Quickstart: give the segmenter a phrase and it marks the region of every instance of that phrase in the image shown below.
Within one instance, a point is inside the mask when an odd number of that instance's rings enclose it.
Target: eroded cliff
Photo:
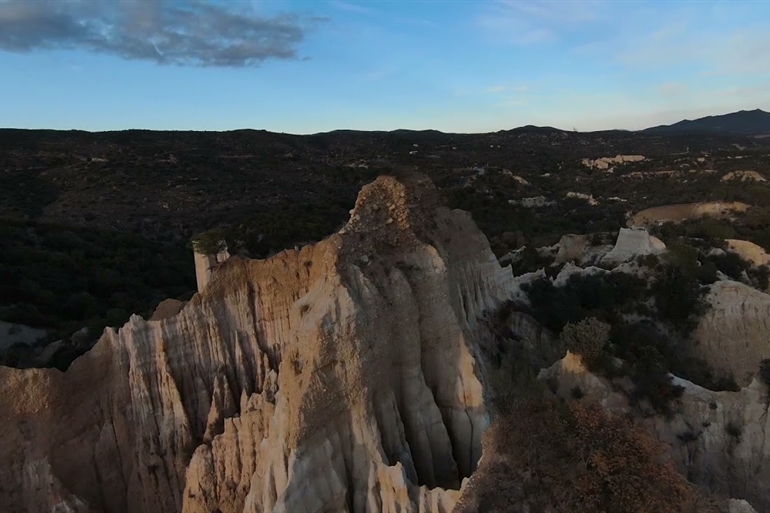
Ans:
[[[94,348],[63,373],[53,370],[0,368],[0,413],[6,421],[0,439],[0,509],[7,512],[56,511],[133,513],[390,511],[449,512],[458,498],[461,481],[473,472],[481,452],[481,435],[488,423],[477,344],[486,337],[482,317],[510,297],[512,274],[499,266],[484,237],[466,213],[439,208],[434,187],[426,178],[416,176],[400,179],[382,177],[362,190],[348,224],[338,233],[317,244],[257,262],[234,257],[217,268],[208,285],[176,314],[148,321],[135,316],[117,332],[108,329]]]
[[[745,284],[733,281],[718,281],[712,285],[706,298],[710,307],[700,320],[693,334],[689,350],[692,355],[703,359],[720,375],[734,378],[740,386],[748,385],[759,368],[761,360],[770,357],[770,295],[759,291]]]

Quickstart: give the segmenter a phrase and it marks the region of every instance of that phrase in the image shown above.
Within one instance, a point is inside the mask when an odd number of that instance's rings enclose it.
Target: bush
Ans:
[[[192,247],[196,252],[204,254],[216,254],[227,249],[226,234],[224,230],[220,228],[201,233],[191,239]]]
[[[536,271],[542,268],[546,268],[554,261],[554,257],[549,255],[545,256],[541,256],[537,250],[531,246],[526,246],[519,252],[517,261],[512,262],[512,268],[514,276],[518,276],[527,273]]]
[[[642,256],[638,257],[638,261],[641,266],[653,269],[657,268],[660,263],[660,258],[655,254],[650,253]]]
[[[734,280],[738,281],[742,278],[743,272],[751,267],[750,263],[742,259],[738,254],[728,251],[721,255],[716,255],[709,257],[709,260],[715,264],[719,271],[720,271]]]
[[[544,278],[524,285],[523,290],[527,293],[531,307],[530,313],[542,325],[555,332],[560,332],[567,323],[576,323],[587,317],[591,316],[610,324],[615,323],[624,311],[633,311],[639,300],[647,295],[646,280],[635,276],[622,273],[602,273],[604,274],[572,275],[564,286],[556,287],[550,279]]]
[[[767,291],[770,287],[770,269],[767,265],[763,265],[758,267],[749,269],[748,274],[757,289],[764,291]]]
[[[587,367],[595,369],[601,361],[604,353],[604,348],[609,339],[610,325],[602,322],[595,318],[589,318],[574,324],[570,323],[565,326],[560,335],[560,339],[566,349],[575,354],[579,355]]]
[[[87,325],[94,341],[105,325],[119,327],[133,311],[145,317],[151,313],[151,308],[160,298],[177,296],[195,289],[193,258],[182,242],[166,245],[112,231],[74,228],[26,221],[3,220],[0,224],[0,251],[4,256],[0,265],[0,319],[48,330],[53,340],[69,338],[73,333]],[[64,368],[70,363],[65,360],[76,353],[61,351],[56,366]],[[25,360],[18,359],[21,366]]]
[[[485,453],[489,453],[477,471],[475,485],[467,494],[459,511],[550,511],[560,513],[607,511],[617,513],[670,513],[686,511],[697,499],[696,492],[676,470],[670,462],[660,463],[664,447],[635,426],[628,419],[607,414],[596,404],[581,402],[564,403],[550,396],[519,400],[508,413],[499,417],[484,435]]]
[[[694,327],[697,322],[697,318],[705,311],[706,305],[703,297],[707,289],[701,286],[697,279],[683,271],[680,267],[669,267],[662,272],[653,283],[651,289],[660,318],[665,321],[669,322],[683,333],[689,333]]]
[[[637,370],[632,378],[635,386],[634,390],[630,397],[632,405],[639,406],[643,400],[647,401],[655,412],[668,416],[672,413],[671,403],[682,396],[684,391],[683,387],[677,385],[673,385],[671,376],[665,371],[658,369],[645,372]]]
[[[686,232],[688,236],[710,239],[722,240],[736,237],[736,233],[735,229],[724,221],[708,218],[696,222],[686,227]]]
[[[698,253],[696,249],[680,240],[676,240],[668,244],[667,251],[664,255],[664,260],[671,266],[679,270],[684,276],[694,276],[698,266]]]

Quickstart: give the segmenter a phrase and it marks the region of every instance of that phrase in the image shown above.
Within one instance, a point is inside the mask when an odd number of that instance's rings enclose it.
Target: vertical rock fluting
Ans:
[[[481,452],[481,435],[488,423],[476,340],[484,334],[480,317],[509,297],[511,272],[498,266],[486,240],[466,213],[438,208],[435,190],[427,179],[382,177],[362,190],[349,222],[340,232],[315,245],[283,253],[262,262],[233,257],[217,269],[207,287],[174,316],[151,322],[135,316],[117,332],[108,329],[95,347],[63,373],[53,370],[0,368],[0,411],[6,424],[0,435],[0,508],[4,511],[150,512],[275,512],[376,511],[451,512],[461,483],[474,470]]]

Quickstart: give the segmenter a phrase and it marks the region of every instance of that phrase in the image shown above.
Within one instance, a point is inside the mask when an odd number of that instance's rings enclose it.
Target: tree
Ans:
[[[484,435],[485,454],[489,453],[477,471],[476,486],[469,494],[477,507],[458,510],[500,512],[525,510],[558,512],[669,513],[688,511],[699,499],[696,492],[670,463],[660,463],[665,448],[626,418],[605,413],[599,405],[585,401],[563,402],[552,396],[541,396],[522,399],[511,403],[511,408],[497,419]]]
[[[592,317],[583,320],[577,323],[568,323],[563,329],[560,335],[560,339],[566,349],[580,356],[588,368],[596,368],[601,361],[604,353],[604,348],[609,339],[611,326]]]
[[[191,241],[194,250],[199,253],[206,254],[215,254],[225,250],[227,248],[225,231],[221,229],[213,229],[193,237]]]

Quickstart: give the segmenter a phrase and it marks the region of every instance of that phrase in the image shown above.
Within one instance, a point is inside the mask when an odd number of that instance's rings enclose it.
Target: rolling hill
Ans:
[[[748,111],[740,111],[723,115],[709,116],[693,120],[685,120],[669,125],[662,125],[646,129],[641,132],[650,133],[667,134],[693,132],[704,132],[726,134],[757,135],[770,134],[770,113],[759,109]]]

